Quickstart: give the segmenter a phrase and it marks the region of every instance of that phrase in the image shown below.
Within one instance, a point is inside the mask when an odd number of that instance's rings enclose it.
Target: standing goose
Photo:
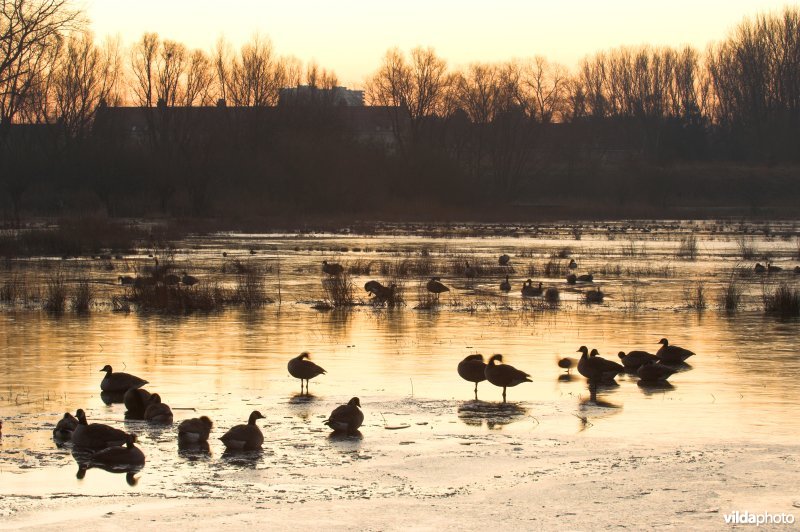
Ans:
[[[499,257],[498,262],[500,266],[506,266],[509,264],[510,260],[510,256],[506,254],[504,254]]]
[[[477,399],[477,395],[478,383],[486,380],[485,370],[486,365],[481,354],[473,354],[466,357],[458,364],[457,369],[459,375],[465,380],[476,383],[474,391],[476,401]]]
[[[336,263],[329,263],[324,259],[322,268],[323,272],[331,276],[337,276],[342,274],[344,270],[343,265]]]
[[[677,371],[665,366],[660,363],[650,361],[644,364],[637,369],[637,374],[643,382],[650,382],[665,381]]]
[[[135,434],[126,434],[125,446],[121,446],[109,447],[98,451],[92,455],[90,461],[95,464],[99,464],[109,466],[143,466],[145,463],[145,457],[142,451],[133,444],[137,441]]]
[[[385,288],[379,281],[371,280],[364,284],[365,291],[369,293],[375,297],[381,290]]]
[[[314,363],[309,360],[310,354],[304,351],[299,355],[289,361],[287,367],[290,375],[301,380],[301,396],[303,393],[303,382],[305,379],[305,393],[308,394],[308,381],[313,378],[321,374],[325,374],[326,372],[323,368]]]
[[[504,292],[508,292],[511,290],[511,286],[508,275],[505,275],[505,280],[500,283],[500,290]]]
[[[634,371],[643,365],[652,362],[656,362],[660,359],[657,356],[645,351],[638,351],[634,350],[627,354],[623,351],[618,352],[618,356],[626,370]]]
[[[127,434],[123,431],[104,424],[96,423],[88,424],[83,409],[77,409],[76,416],[79,422],[72,434],[72,440],[74,447],[79,448],[95,450],[105,449],[103,448],[124,445],[127,441]]]
[[[178,426],[178,435],[179,443],[195,443],[206,442],[210,434],[210,431],[213,426],[213,422],[206,416],[188,419],[181,422]]]
[[[79,422],[77,418],[68,412],[66,412],[62,418],[58,422],[56,426],[53,430],[53,437],[58,440],[64,441],[71,440],[73,433]]]
[[[624,372],[624,368],[621,364],[601,358],[596,348],[592,350],[590,355],[587,346],[581,346],[578,351],[583,353],[578,363],[578,369],[579,373],[591,381],[611,381],[619,374]]]
[[[198,284],[199,280],[194,276],[190,275],[188,275],[186,271],[182,271],[181,283],[184,285],[189,286],[193,286],[197,284]]]
[[[579,282],[593,282],[593,276],[590,272],[590,274],[584,274],[577,276],[576,281]]]
[[[659,342],[663,346],[657,351],[656,355],[663,363],[674,364],[678,364],[683,362],[690,357],[696,355],[692,351],[673,345],[669,345],[668,339],[662,338]]]
[[[575,260],[574,259],[570,259],[570,261],[568,265],[568,269],[573,270],[574,270],[577,268],[577,264]]]
[[[450,291],[449,287],[448,287],[439,281],[441,280],[437,277],[432,277],[427,283],[426,287],[428,291],[436,295],[437,302],[441,293]]]
[[[466,265],[464,270],[464,274],[467,279],[474,279],[477,275],[477,271],[475,267],[470,266],[469,262],[465,262]]]
[[[99,371],[107,373],[101,381],[100,387],[102,391],[111,392],[121,392],[123,393],[132,388],[139,388],[149,382],[136,376],[122,372],[113,373],[111,365],[106,365]]]
[[[237,425],[228,430],[220,439],[224,444],[227,450],[240,451],[247,451],[260,449],[264,439],[261,431],[256,424],[256,420],[266,418],[258,411],[253,411],[249,417],[248,423]]]
[[[345,405],[340,405],[333,410],[329,417],[324,423],[336,432],[346,432],[351,434],[355,433],[362,424],[364,419],[363,413],[360,409],[360,401],[358,397],[354,397]]]
[[[146,390],[142,388],[133,388],[126,391],[123,397],[123,402],[127,410],[125,414],[128,419],[143,419],[145,410],[147,407],[151,397],[151,394]]]
[[[525,382],[532,382],[528,374],[509,365],[505,364],[498,365],[496,362],[502,362],[504,357],[500,354],[495,354],[489,360],[488,364],[485,369],[485,376],[488,381],[494,385],[503,388],[503,403],[506,403],[506,388],[515,386]]]
[[[144,420],[152,423],[171,424],[173,421],[173,414],[169,406],[161,401],[160,395],[154,392],[149,399],[148,405],[144,412]]]

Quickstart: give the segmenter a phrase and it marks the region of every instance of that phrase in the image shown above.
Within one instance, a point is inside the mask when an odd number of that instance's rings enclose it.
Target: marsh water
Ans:
[[[255,486],[262,494],[291,501],[336,497],[365,497],[414,490],[406,484],[309,482],[301,492],[273,480],[286,475],[310,476],[327,467],[350,475],[350,463],[406,451],[411,445],[419,454],[481,442],[496,445],[556,445],[563,439],[615,438],[666,447],[690,440],[734,439],[743,442],[794,442],[800,431],[800,365],[797,318],[783,319],[764,312],[762,297],[780,283],[798,288],[798,229],[791,223],[756,224],[655,222],[583,225],[579,233],[572,225],[480,227],[384,227],[370,234],[220,234],[186,239],[169,252],[177,271],[187,270],[204,282],[232,285],[232,264],[260,268],[271,303],[254,309],[233,306],[211,313],[112,312],[110,297],[125,294],[116,277],[134,274],[152,261],[151,249],[109,260],[50,257],[6,260],[0,279],[24,279],[29,289],[59,272],[68,280],[88,275],[96,291],[95,303],[88,314],[44,312],[35,302],[5,301],[0,312],[0,421],[0,496],[26,498],[131,492],[169,496],[244,497]],[[64,412],[84,408],[90,422],[102,422],[137,433],[148,464],[132,478],[93,468],[81,480],[69,445],[57,446],[50,431]],[[591,397],[585,378],[559,369],[555,361],[585,345],[616,361],[617,351],[656,350],[662,336],[697,353],[664,386],[640,386],[636,376],[623,376]],[[141,376],[174,409],[175,421],[206,414],[215,421],[209,452],[179,452],[174,426],[150,426],[140,421],[124,421],[124,405],[102,402],[99,385],[104,364]],[[500,405],[501,389],[481,382],[475,402],[472,385],[456,374],[456,363],[471,353],[503,353],[506,362],[530,374],[533,382],[508,389],[508,404]],[[325,298],[321,260],[338,262],[350,269],[357,305],[343,309],[319,310],[314,306]],[[231,426],[244,422],[253,409],[267,416],[259,423],[265,435],[264,452],[227,456],[218,438]],[[331,437],[323,422],[331,410],[358,395],[366,418],[359,437]],[[306,350],[328,373],[310,381],[310,396],[300,396],[300,382],[288,375],[286,361]],[[371,278],[401,284],[404,303],[393,308],[372,304],[361,287]],[[521,282],[529,278],[561,291],[558,305],[520,297]],[[743,287],[741,306],[734,313],[721,310],[718,295],[733,278]],[[784,270],[759,276],[751,271],[757,259],[742,259],[743,243]],[[452,289],[432,306],[423,284],[434,274]],[[594,282],[569,285],[563,280],[570,257],[578,263],[577,273],[593,273]],[[698,239],[695,258],[678,252],[690,234]],[[598,287],[606,294],[601,304],[586,304],[584,293]],[[426,274],[401,274],[403,264],[426,268]],[[514,288],[505,295],[497,287],[507,273]],[[465,261],[478,269],[474,279],[463,276]],[[706,309],[697,309],[697,286],[703,288]],[[504,269],[496,261],[503,252],[512,258]],[[444,484],[427,495],[448,494]]]

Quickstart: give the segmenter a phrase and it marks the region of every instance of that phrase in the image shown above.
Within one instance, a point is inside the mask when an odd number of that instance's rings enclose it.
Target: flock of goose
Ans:
[[[664,382],[684,364],[689,357],[694,356],[693,352],[678,346],[671,345],[665,337],[658,342],[662,345],[655,354],[644,351],[619,352],[620,363],[600,357],[597,349],[589,350],[585,345],[576,350],[582,354],[577,363],[578,372],[587,378],[592,387],[602,383],[612,383],[619,374],[632,373],[637,374],[641,382],[648,383]],[[486,364],[481,354],[467,355],[458,365],[457,370],[462,379],[475,383],[474,393],[477,401],[478,383],[486,380],[495,386],[502,387],[503,402],[506,402],[506,389],[527,382],[531,382],[530,375],[507,364],[496,364],[504,362],[502,354],[494,354]],[[558,360],[558,366],[568,371],[577,364],[574,359],[567,357]]]
[[[86,467],[108,467],[141,468],[145,462],[145,454],[136,445],[137,435],[100,423],[89,423],[84,409],[78,409],[75,415],[66,412],[53,430],[53,437],[60,443],[71,441],[73,451],[85,474]],[[694,352],[671,344],[665,338],[660,341],[661,347],[655,354],[642,351],[619,352],[621,364],[601,357],[596,350],[581,346],[577,370],[593,385],[612,382],[617,375],[627,372],[635,372],[643,382],[666,381]],[[169,406],[163,403],[159,394],[149,392],[142,387],[149,382],[129,373],[115,372],[109,364],[101,369],[105,374],[100,383],[101,392],[121,398],[127,409],[125,419],[135,419],[161,425],[172,425],[173,414]],[[529,374],[503,362],[503,354],[493,354],[486,364],[481,354],[470,354],[457,365],[457,372],[464,379],[475,384],[474,393],[477,401],[478,383],[485,380],[502,389],[502,399],[505,404],[507,388],[532,381]],[[233,426],[219,438],[228,452],[260,450],[265,438],[255,422],[266,417],[256,410],[250,413],[247,423]],[[177,427],[179,449],[208,450],[208,440],[214,425],[209,417],[202,416],[182,421]],[[335,432],[356,434],[364,419],[359,398],[354,396],[349,402],[334,409],[325,423]],[[312,361],[308,352],[304,352],[288,361],[287,368],[291,376],[300,380],[301,394],[309,394],[308,385],[310,380],[327,372]],[[558,360],[558,366],[568,371],[577,364],[571,357]]]

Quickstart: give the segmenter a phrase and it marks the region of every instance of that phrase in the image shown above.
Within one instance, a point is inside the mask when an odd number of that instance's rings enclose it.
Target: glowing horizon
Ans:
[[[763,13],[775,12],[790,4],[779,0],[713,0],[701,3],[684,0],[661,2],[567,0],[556,5],[520,0],[497,0],[490,8],[475,0],[425,2],[421,0],[407,0],[399,13],[395,4],[343,0],[337,3],[320,1],[275,4],[257,0],[229,0],[224,11],[218,9],[219,3],[208,0],[159,0],[82,0],[96,36],[119,35],[124,45],[129,46],[146,32],[155,32],[166,38],[209,51],[221,35],[237,48],[257,32],[270,38],[278,55],[294,56],[305,63],[316,61],[318,66],[335,71],[341,84],[360,89],[365,78],[377,68],[386,50],[395,46],[407,51],[417,46],[430,46],[455,69],[474,62],[497,62],[540,55],[571,68],[587,55],[620,46],[693,46],[701,51],[711,42],[722,40],[741,20]]]

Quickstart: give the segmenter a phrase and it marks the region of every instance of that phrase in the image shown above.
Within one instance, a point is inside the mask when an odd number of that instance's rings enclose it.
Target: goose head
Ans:
[[[596,349],[592,349],[589,355],[590,357],[594,357],[599,355],[599,351]]]
[[[99,371],[101,372],[112,373],[113,371],[111,366],[110,365],[106,365]]]
[[[582,346],[575,352],[579,352],[582,353],[582,356],[588,356],[589,352],[588,348],[586,346]]]
[[[494,354],[489,360],[489,365],[495,365],[495,361],[497,361],[502,363],[503,361],[503,355],[501,354]]]
[[[255,424],[256,420],[266,418],[258,411],[253,411],[250,415],[249,417],[248,424],[253,425]]]
[[[348,403],[348,406],[353,406],[360,407],[360,401],[358,397],[354,397],[350,399]]]
[[[664,338],[663,338],[657,343],[661,344],[666,347],[667,346],[669,345],[668,339]]]

